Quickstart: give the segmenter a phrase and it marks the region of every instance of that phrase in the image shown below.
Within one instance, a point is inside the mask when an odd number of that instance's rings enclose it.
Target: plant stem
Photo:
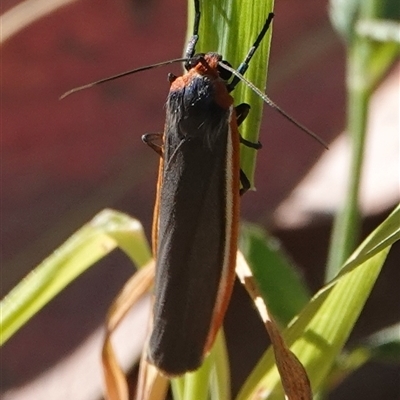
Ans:
[[[372,49],[371,40],[355,36],[349,45],[348,51],[347,74],[347,91],[348,95],[347,114],[347,133],[349,138],[351,157],[347,189],[342,209],[337,215],[334,222],[325,280],[328,281],[334,278],[347,258],[356,246],[360,229],[361,217],[359,205],[359,193],[364,155],[368,108],[373,83],[370,78],[370,64]]]
[[[342,264],[355,248],[359,233],[360,222],[359,197],[359,188],[360,184],[365,144],[365,132],[369,99],[369,91],[362,88],[349,90],[348,111],[348,128],[351,150],[351,159],[347,192],[342,211],[338,213],[334,223],[331,245],[328,261],[328,266],[326,276],[326,281],[331,280],[338,272]]]
[[[343,2],[339,0],[331,0],[331,8],[334,12],[331,16],[337,28],[346,38],[348,43],[347,80],[348,103],[347,110],[347,133],[349,137],[351,150],[351,159],[347,190],[342,209],[335,218],[326,274],[326,281],[330,280],[336,276],[341,266],[356,246],[360,228],[361,216],[359,205],[359,190],[361,179],[366,130],[368,104],[373,89],[397,57],[399,52],[397,44],[393,42],[382,43],[374,42],[370,37],[356,33],[357,23],[361,21],[379,21],[379,17],[389,18],[384,13],[388,4],[379,0],[366,0],[358,4],[354,11],[354,4]],[[351,18],[352,12],[356,16]]]

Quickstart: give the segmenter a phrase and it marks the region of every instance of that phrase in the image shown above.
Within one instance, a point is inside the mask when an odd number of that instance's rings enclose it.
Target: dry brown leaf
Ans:
[[[168,388],[169,379],[160,373],[156,367],[151,364],[147,362],[146,349],[144,349],[140,363],[140,367],[137,392],[136,396],[136,400],[164,400],[166,396]]]
[[[125,316],[136,302],[149,290],[153,283],[154,277],[155,264],[153,260],[151,262],[134,274],[128,281],[118,295],[111,306],[107,315],[106,322],[106,330],[102,353],[103,370],[106,389],[106,400],[129,400],[129,391],[125,375],[120,366],[115,356],[111,341],[111,336]]]
[[[237,259],[236,272],[241,282],[245,287],[255,304],[270,337],[274,352],[276,363],[280,376],[286,399],[291,400],[312,400],[312,392],[309,380],[305,369],[297,358],[286,345],[281,335],[277,326],[272,317],[269,313],[266,305],[260,294],[251,271],[241,252],[238,252]]]

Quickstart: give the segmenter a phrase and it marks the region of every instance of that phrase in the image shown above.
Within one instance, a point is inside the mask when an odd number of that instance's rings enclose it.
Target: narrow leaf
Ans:
[[[22,326],[55,296],[82,273],[94,264],[121,244],[122,248],[133,261],[139,266],[143,265],[151,258],[151,253],[141,225],[138,221],[124,214],[111,210],[104,210],[95,217],[72,236],[51,255],[40,264],[30,273],[2,300],[0,307],[2,326],[0,344],[4,343]],[[125,245],[130,242],[130,246]]]
[[[322,388],[337,356],[343,347],[379,274],[391,245],[400,238],[399,206],[363,243],[346,263],[338,277],[323,288],[316,294],[302,312],[296,317],[285,331],[283,336],[286,342],[307,370],[311,383],[314,392]],[[275,368],[272,350],[270,349],[264,355],[244,385],[237,398],[238,400],[261,399],[281,399],[283,395],[278,374]]]
[[[255,304],[264,323],[272,344],[273,351],[286,399],[291,400],[312,400],[312,394],[309,380],[305,369],[296,356],[290,351],[281,335],[277,326],[270,314],[268,309],[259,292],[255,281],[250,269],[245,260],[242,254],[238,252],[236,272],[241,282],[245,287]]]
[[[269,236],[261,229],[254,225],[248,224],[242,224],[240,243],[240,248],[249,264],[262,296],[272,314],[282,325],[286,325],[308,302],[311,297],[307,288],[293,262],[285,253],[278,240]]]

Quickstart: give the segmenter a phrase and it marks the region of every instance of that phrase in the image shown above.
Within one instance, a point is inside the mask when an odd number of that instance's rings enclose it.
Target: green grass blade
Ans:
[[[200,30],[199,34],[200,38],[196,50],[198,52],[207,52],[212,51],[220,53],[236,69],[244,59],[262,27],[268,15],[273,9],[273,0],[256,1],[252,0],[233,1],[229,0],[205,0],[200,2],[201,14]],[[235,104],[246,103],[251,105],[250,114],[240,128],[241,133],[244,138],[253,142],[258,142],[261,121],[263,104],[262,100],[256,95],[243,83],[239,84],[232,94],[235,100]],[[265,92],[267,71],[269,57],[272,26],[251,61],[245,76],[261,90]],[[257,151],[242,146],[241,153],[241,166],[252,184]],[[189,0],[188,38],[192,35],[193,17],[193,1]]]
[[[124,214],[111,210],[104,210],[95,217],[72,236],[51,255],[40,264],[29,274],[2,300],[0,305],[1,315],[1,333],[0,344],[4,343],[22,326],[45,305],[79,275],[117,247],[122,249],[138,267],[143,266],[151,257],[151,252],[141,225],[138,221]]]
[[[257,2],[250,0],[242,0],[238,2],[233,2],[229,0],[205,1],[200,1],[201,17],[199,34],[200,38],[196,48],[196,53],[213,51],[220,53],[233,67],[238,67],[244,59],[262,27],[267,17],[268,13],[272,11],[273,1],[269,0]],[[217,393],[223,393],[228,397],[229,387],[223,380],[223,376],[229,377],[228,363],[215,360],[218,364],[211,369],[212,355],[215,350],[219,355],[220,338],[216,342],[217,349],[213,349],[211,354],[200,369],[196,373],[187,374],[183,377],[172,380],[173,393],[176,399],[183,400],[208,398],[209,390],[213,390],[212,397]],[[242,126],[241,131],[242,137],[257,143],[262,111],[262,101],[241,82],[233,93],[235,104],[246,102],[252,106],[250,115]],[[266,74],[268,63],[271,29],[254,56],[246,73],[246,77],[263,91],[266,84]],[[241,158],[241,166],[252,183],[254,173],[256,151],[249,149],[242,149]],[[193,1],[189,0],[188,40],[191,36],[194,16]],[[212,382],[212,373],[218,374]]]
[[[399,206],[362,244],[344,266],[339,276],[319,291],[299,315],[284,332],[284,337],[286,342],[298,357],[307,370],[314,392],[322,389],[328,375],[337,356],[343,347],[369,295],[381,269],[391,245],[400,238]],[[265,398],[272,399],[282,399],[283,395],[278,375],[274,365],[274,357],[270,348],[262,358],[244,385],[237,398],[239,400],[244,400]],[[260,397],[259,393],[265,393],[265,397]]]
[[[280,323],[285,326],[294,318],[309,301],[311,296],[305,284],[293,263],[285,253],[276,239],[267,236],[265,232],[256,226],[249,224],[242,224],[240,244],[240,248],[252,271],[253,275],[257,282],[260,293],[268,306],[269,310]]]
[[[225,338],[222,328],[218,334],[210,356],[212,360],[214,368],[210,384],[211,384],[210,391],[211,393],[210,400],[231,399],[230,390],[230,376],[229,359],[226,344]]]
[[[360,349],[364,349],[368,351],[371,360],[383,362],[387,362],[400,363],[400,322],[398,324],[388,327],[377,332],[371,335],[364,339],[359,347]]]
[[[188,373],[181,377],[177,378],[171,380],[172,389],[175,400],[217,400],[230,398],[230,378],[228,356],[223,332],[221,329],[218,334],[212,350],[205,360],[202,366],[196,371],[192,373]]]
[[[357,28],[358,24],[366,21],[377,20],[381,18],[400,18],[398,1],[364,0],[352,0],[348,2],[341,0],[331,0],[331,19],[334,24],[347,39],[347,74],[346,78],[347,90],[347,125],[346,129],[349,139],[351,156],[346,194],[342,208],[336,216],[334,223],[326,273],[326,281],[331,280],[337,273],[340,267],[356,246],[358,240],[361,221],[361,214],[359,204],[359,198],[360,184],[364,162],[365,142],[369,102],[374,88],[399,55],[400,48],[397,43],[390,41],[382,43],[374,41],[368,36],[357,34]],[[392,9],[397,11],[393,14]]]
[[[353,268],[354,268],[394,243],[400,239],[400,204],[393,211],[364,241],[353,253],[345,263],[339,275],[340,276],[348,272]]]
[[[355,371],[359,369],[361,366],[370,361],[374,361],[386,363],[400,363],[400,324],[397,324],[383,329],[367,337],[356,347],[350,351],[344,352],[339,356],[333,370],[329,376],[329,381],[327,385],[330,391],[333,389]]]

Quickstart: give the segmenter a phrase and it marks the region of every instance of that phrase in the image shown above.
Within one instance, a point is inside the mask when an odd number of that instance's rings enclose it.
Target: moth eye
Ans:
[[[171,73],[168,74],[168,79],[169,83],[173,83],[177,78],[177,76]]]
[[[200,61],[200,60],[204,59],[205,53],[199,53],[195,55],[185,63],[185,69],[188,71],[196,66]]]
[[[231,78],[232,74],[232,73],[219,64],[218,67],[218,71],[221,78],[222,79],[226,81],[227,81]],[[226,65],[230,67],[232,67],[230,63],[224,60],[222,60],[221,63]]]

